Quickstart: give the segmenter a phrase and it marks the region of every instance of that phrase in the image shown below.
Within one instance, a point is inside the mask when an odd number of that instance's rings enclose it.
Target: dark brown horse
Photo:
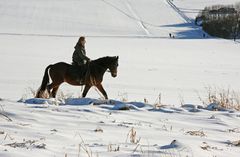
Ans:
[[[81,86],[81,85],[85,85],[84,92],[83,90],[82,97],[85,97],[87,93],[92,86],[96,86],[106,99],[108,99],[108,96],[101,83],[102,83],[104,73],[109,69],[113,78],[117,76],[118,59],[118,55],[114,57],[105,57],[94,60],[84,65],[80,66],[76,66],[61,62],[51,65],[48,66],[45,70],[44,76],[42,82],[42,83],[36,95],[37,98],[41,98],[44,97],[44,94],[46,90],[50,95],[51,96],[55,98],[56,96],[57,91],[60,85],[64,82],[66,82],[72,85]],[[49,74],[53,83],[49,84]]]

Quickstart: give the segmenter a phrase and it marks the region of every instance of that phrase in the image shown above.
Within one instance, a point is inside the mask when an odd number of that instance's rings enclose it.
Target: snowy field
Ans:
[[[209,94],[205,87],[227,89],[232,90],[238,94],[240,85],[240,48],[239,41],[235,42],[211,37],[201,38],[204,32],[198,27],[194,26],[193,21],[199,10],[208,5],[219,4],[235,4],[238,0],[197,0],[193,2],[189,0],[84,0],[27,0],[23,1],[15,0],[0,0],[0,122],[0,157],[30,157],[34,156],[65,157],[184,157],[238,157],[240,150],[240,112],[232,110],[213,111],[202,104],[201,99],[206,100]],[[112,78],[109,72],[104,75],[103,85],[108,94],[110,100],[105,101],[95,88],[91,89],[86,98],[80,98],[82,88],[65,84],[60,87],[58,99],[33,99],[32,90],[36,91],[40,85],[46,65],[62,61],[70,63],[74,47],[80,35],[85,35],[87,42],[86,48],[87,54],[92,60],[105,56],[119,56],[118,77]],[[162,107],[153,106],[159,101],[160,94]],[[169,32],[176,38],[169,38]]]

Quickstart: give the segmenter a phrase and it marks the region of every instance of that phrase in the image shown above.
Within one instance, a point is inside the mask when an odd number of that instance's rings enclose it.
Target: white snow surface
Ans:
[[[202,99],[209,97],[205,87],[216,87],[233,90],[238,94],[240,85],[240,50],[239,41],[232,41],[210,37],[202,38],[203,32],[200,27],[195,26],[193,21],[198,12],[206,6],[218,4],[235,4],[237,0],[171,0],[36,0],[0,0],[0,143],[0,157],[58,157],[62,156],[69,157],[164,157],[180,156],[197,157],[239,157],[240,147],[230,143],[240,140],[240,111],[220,109],[217,103],[213,103],[205,107],[199,99],[199,94]],[[79,98],[81,94],[81,87],[73,86],[66,84],[61,85],[57,99],[35,99],[33,93],[40,86],[45,68],[50,64],[62,61],[70,63],[75,44],[81,35],[85,35],[87,41],[86,46],[87,54],[92,60],[105,56],[119,56],[118,77],[112,78],[108,72],[104,76],[103,85],[110,99],[102,100],[101,96],[95,88],[91,88],[86,98]],[[154,105],[160,101],[164,105],[155,107]],[[131,132],[136,132],[135,138],[131,136]],[[169,38],[169,32],[176,38]]]
[[[2,113],[8,117],[1,116],[0,131],[1,144],[0,151],[0,157],[21,156],[25,157],[36,156],[87,156],[90,154],[94,157],[100,156],[109,157],[122,157],[139,156],[146,157],[150,156],[154,157],[169,156],[239,156],[239,147],[231,145],[231,141],[238,139],[240,131],[239,126],[240,113],[227,111],[209,111],[203,108],[196,112],[191,109],[196,108],[196,106],[189,107],[190,105],[183,107],[163,106],[159,110],[148,104],[133,102],[124,102],[112,100],[106,101],[88,98],[74,98],[60,103],[53,100],[35,99],[28,99],[18,103],[6,100],[1,100],[1,106],[4,110]],[[134,139],[136,143],[131,143],[131,129],[137,132]],[[86,148],[89,153],[85,152]]]

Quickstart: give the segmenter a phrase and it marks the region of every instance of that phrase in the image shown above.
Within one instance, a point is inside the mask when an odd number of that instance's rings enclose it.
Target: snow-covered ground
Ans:
[[[237,157],[239,154],[239,147],[231,145],[231,141],[239,140],[240,129],[239,126],[240,112],[231,112],[209,111],[189,105],[185,107],[178,108],[166,106],[159,109],[155,109],[150,105],[133,102],[125,103],[117,101],[111,100],[107,102],[87,98],[85,99],[68,99],[59,106],[52,100],[27,99],[25,103],[20,102],[18,103],[4,100],[0,102],[5,114],[11,119],[1,117],[0,130],[1,147],[0,148],[0,156],[6,157],[19,156],[27,157],[34,156],[67,156],[89,156],[85,149],[88,150],[92,157],[117,157],[143,156],[147,157],[180,156],[198,157],[207,156],[211,157],[214,156],[233,156]],[[130,110],[118,111],[123,107],[130,108]]]
[[[27,0],[23,1],[13,0],[0,0],[0,115],[0,157],[61,156],[121,157],[140,156],[150,157],[161,156],[187,156],[202,157],[239,156],[239,147],[234,146],[230,142],[240,140],[240,113],[236,111],[210,111],[196,105],[202,105],[199,96],[204,99],[209,95],[204,87],[214,87],[234,90],[239,94],[240,80],[240,49],[239,42],[208,37],[202,38],[202,30],[192,23],[198,11],[208,5],[219,4],[231,4],[237,2],[236,0],[225,0],[217,1],[197,0],[193,2],[189,0],[78,0]],[[60,87],[61,100],[47,99],[33,99],[32,90],[36,91],[41,82],[46,65],[62,61],[71,63],[71,58],[74,47],[80,35],[85,35],[87,40],[86,50],[88,55],[92,60],[105,56],[119,56],[118,78],[112,78],[109,73],[105,74],[103,84],[111,100],[107,101],[98,100],[101,96],[93,87],[89,92],[86,99],[78,98],[81,94],[81,88],[64,84]],[[158,101],[161,94],[161,103],[167,105],[160,108],[153,107]],[[136,131],[136,138],[129,136]],[[121,107],[131,110],[119,111]],[[169,38],[169,32],[176,38]],[[86,153],[86,149],[93,154]],[[189,105],[179,106],[183,104],[191,104]]]
[[[186,39],[182,40],[178,39],[140,38],[119,38],[87,37],[87,51],[90,58],[95,59],[104,56],[109,56],[119,55],[119,66],[117,78],[112,78],[109,72],[105,74],[103,84],[110,98],[117,99],[126,98],[132,101],[141,101],[145,98],[153,104],[161,92],[163,104],[170,104],[179,105],[182,97],[186,103],[200,103],[198,97],[198,92],[203,96],[208,96],[204,94],[206,87],[230,88],[238,92],[240,84],[239,80],[240,74],[239,59],[240,61],[239,48],[239,44],[227,40],[215,39]],[[29,88],[38,89],[42,79],[45,68],[47,65],[61,61],[71,63],[71,57],[75,43],[79,38],[25,36],[16,36],[0,35],[0,41],[3,46],[0,47],[1,55],[0,60],[1,64],[0,69],[2,73],[0,80],[0,94],[2,98],[17,100],[23,97],[29,97]],[[63,84],[60,88],[65,94],[69,94],[76,97],[81,95],[81,88],[77,86],[71,86],[67,84]],[[99,94],[92,88],[88,94],[87,97],[100,98]]]

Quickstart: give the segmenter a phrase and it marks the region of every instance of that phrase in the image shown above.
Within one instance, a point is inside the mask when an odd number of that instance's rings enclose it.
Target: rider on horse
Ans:
[[[90,62],[90,57],[89,59],[86,55],[85,44],[86,42],[85,37],[81,36],[78,41],[75,47],[74,46],[75,50],[72,56],[72,65],[79,65],[77,66],[85,64],[88,62]]]
[[[86,56],[85,46],[86,40],[85,42],[85,37],[80,37],[75,47],[75,50],[73,54],[72,61],[72,65],[62,62],[57,63],[48,65],[45,70],[41,85],[36,94],[36,98],[41,98],[45,97],[45,92],[46,90],[49,96],[55,98],[59,87],[64,81],[72,85],[81,86],[85,85],[82,95],[82,97],[85,97],[89,90],[92,86],[96,86],[103,95],[105,99],[109,99],[108,98],[107,94],[102,85],[103,77],[104,73],[109,70],[113,78],[117,76],[118,56],[110,57],[109,56],[100,58],[92,61]],[[51,77],[52,82],[49,83]]]

